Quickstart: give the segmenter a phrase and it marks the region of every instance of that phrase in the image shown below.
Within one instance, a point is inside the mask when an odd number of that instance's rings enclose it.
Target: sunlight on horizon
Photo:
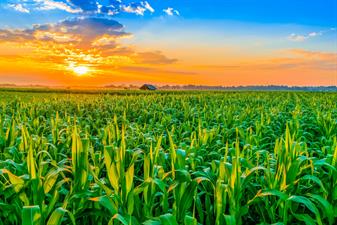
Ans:
[[[77,65],[74,63],[70,63],[69,67],[68,65],[68,70],[72,71],[75,75],[79,77],[82,76],[88,75],[91,71],[88,66],[82,65]]]
[[[81,76],[85,75],[89,72],[89,68],[85,66],[76,66],[78,67],[74,67],[73,70],[76,74],[77,76]]]

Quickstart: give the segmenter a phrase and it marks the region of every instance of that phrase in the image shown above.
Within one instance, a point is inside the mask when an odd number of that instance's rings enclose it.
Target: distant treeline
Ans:
[[[215,86],[193,85],[186,85],[182,86],[176,85],[174,86],[167,85],[159,87],[159,89],[164,90],[224,90],[233,91],[237,90],[248,91],[327,91],[336,92],[337,90],[337,86],[279,86],[275,85],[263,86],[257,86],[259,85],[253,86]]]
[[[195,85],[165,85],[163,86],[157,86],[159,91],[196,91],[200,90],[223,91],[297,91],[320,92],[337,92],[337,86],[289,86],[275,85],[261,86],[257,85],[251,86],[217,86]],[[13,84],[0,84],[0,91],[19,92],[42,92],[65,93],[85,93],[89,94],[106,93],[120,94],[120,90],[126,90],[125,92],[128,94],[134,93],[131,91],[139,90],[140,86],[132,85],[109,85],[102,87],[53,87],[34,85],[21,86]]]

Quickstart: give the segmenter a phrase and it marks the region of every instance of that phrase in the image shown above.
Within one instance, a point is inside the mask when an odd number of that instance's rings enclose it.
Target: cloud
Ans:
[[[67,2],[72,6],[77,8],[75,9],[70,8],[70,6],[63,2],[53,2],[56,3],[60,3],[60,8],[58,9],[63,9],[68,8],[68,12],[79,12],[80,9],[82,13],[97,14],[102,14],[115,15],[121,12],[133,13],[137,15],[142,15],[142,17],[147,10],[151,13],[154,13],[155,11],[151,5],[147,1],[133,2],[125,4],[120,0],[110,0],[105,2],[105,4],[99,1],[95,0],[68,0]],[[43,1],[39,0],[37,1]]]
[[[145,2],[135,3],[131,3],[127,5],[122,5],[122,11],[130,13],[133,13],[137,15],[141,15],[143,16],[146,11],[150,11],[151,13],[155,12],[155,11],[147,1],[143,1]]]
[[[320,32],[311,32],[307,34],[301,35],[296,34],[294,33],[290,34],[287,38],[288,40],[296,42],[302,42],[309,39],[323,35],[324,32],[322,31],[318,31]]]
[[[148,1],[125,2],[121,0],[57,0],[36,0],[24,1],[24,4],[21,4],[23,0],[12,0],[13,3],[8,6],[18,11],[27,13],[31,11],[48,10],[61,10],[70,13],[74,14],[89,15],[93,16],[101,14],[106,15],[115,15],[123,12],[126,13],[132,13],[138,15],[144,15],[146,11],[154,14],[155,10]]]
[[[260,58],[254,58],[254,60],[243,62],[238,63],[240,64],[209,65],[197,65],[196,68],[204,69],[225,70],[243,70],[247,71],[266,70],[273,70],[271,71],[280,70],[305,69],[313,70],[330,71],[337,71],[337,53],[314,51],[310,51],[303,49],[287,49],[277,53],[282,57]]]
[[[324,60],[328,61],[333,62],[336,64],[337,64],[337,53],[326,52],[316,51],[310,51],[302,49],[291,49],[287,51],[287,52],[293,55],[305,57],[307,59]]]
[[[57,9],[65,11],[71,13],[78,13],[82,12],[82,9],[78,8],[73,8],[67,4],[63,2],[54,1],[50,0],[36,0],[34,1],[40,5],[36,8],[39,10],[52,10]]]
[[[19,12],[25,13],[29,13],[30,12],[29,9],[25,8],[22,4],[9,4],[9,7],[14,9],[15,10]]]
[[[122,68],[121,69],[122,72],[132,73],[134,73],[132,74],[141,72],[147,74],[145,73],[151,74],[155,73],[157,74],[161,74],[180,75],[195,75],[198,73],[191,71],[177,70],[169,69],[155,68],[151,67],[133,66],[126,66]]]
[[[100,36],[97,38],[92,42],[92,46],[97,47],[115,47],[116,45],[116,39],[119,38],[131,38],[132,36],[132,34],[125,33],[124,35],[121,34],[117,36],[113,35],[104,34],[103,36]]]
[[[308,34],[308,37],[314,37],[322,35],[322,33],[318,32],[312,32]]]
[[[43,63],[50,63],[55,64],[55,68],[64,71],[70,68],[70,65],[84,65],[90,67],[90,70],[98,73],[107,66],[119,68],[127,66],[144,66],[165,65],[174,63],[178,60],[167,57],[160,51],[137,52],[133,47],[121,44],[119,40],[123,38],[131,38],[132,34],[124,31],[124,26],[115,20],[104,17],[79,17],[65,20],[53,24],[45,24],[35,25],[31,28],[27,29],[0,29],[0,44],[5,42],[9,46],[24,46],[32,50],[23,56],[31,60]],[[22,55],[18,53],[18,57]]]
[[[302,35],[298,35],[294,33],[288,36],[288,40],[298,42],[302,42],[307,39],[307,37]]]
[[[61,33],[45,31],[37,31],[34,33],[34,37],[38,40],[43,41],[53,41],[59,43],[80,42],[81,40],[81,38],[79,36],[70,34]]]
[[[0,29],[0,42],[20,42],[32,40],[34,39],[33,32],[32,30],[20,30],[4,29]]]
[[[51,27],[61,30],[65,30],[65,32],[68,32],[82,35],[84,37],[91,39],[94,37],[105,34],[117,36],[122,36],[126,34],[124,31],[124,26],[115,20],[109,18],[91,17],[79,17],[77,18],[65,20]]]
[[[303,49],[291,49],[286,51],[285,50],[285,54],[289,54],[291,57],[286,59],[287,61],[297,67],[314,68],[312,69],[328,70],[337,71],[337,53],[326,52],[316,51],[311,51]]]
[[[163,10],[163,12],[164,12],[168,15],[170,16],[177,15],[179,16],[180,15],[179,11],[176,10],[170,7],[168,8]]]
[[[142,4],[144,7],[145,8],[152,13],[156,12],[155,11],[150,4],[146,1],[144,2],[142,2]]]
[[[123,6],[123,10],[124,12],[133,13],[139,15],[144,15],[144,13],[146,10],[146,9],[140,6],[130,5],[126,6]]]
[[[60,42],[77,42],[78,45],[86,46],[90,47],[93,41],[103,35],[107,36],[117,38],[125,37],[131,34],[124,32],[124,26],[118,22],[112,19],[107,18],[87,17],[79,17],[77,18],[65,20],[55,24],[34,25],[32,29],[14,30],[8,29],[0,30],[0,41],[11,41],[34,40],[40,40]]]
[[[71,4],[77,7],[78,7],[84,11],[97,11],[99,3],[95,0],[68,0]]]
[[[136,62],[144,64],[171,64],[178,61],[176,60],[178,59],[173,59],[169,58],[164,55],[159,51],[155,51],[153,52],[145,52],[135,53],[135,58],[134,58]]]

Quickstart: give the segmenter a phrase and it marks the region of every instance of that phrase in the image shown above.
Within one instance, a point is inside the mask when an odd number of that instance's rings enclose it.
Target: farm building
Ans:
[[[142,90],[147,90],[154,91],[158,89],[153,85],[149,84],[145,84],[139,88]]]

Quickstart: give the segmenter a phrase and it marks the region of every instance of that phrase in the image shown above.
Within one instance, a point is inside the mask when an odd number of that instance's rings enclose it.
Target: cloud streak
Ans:
[[[30,12],[29,9],[25,8],[22,4],[11,4],[7,5],[11,8],[12,8],[17,11],[23,13],[28,13]]]
[[[321,31],[317,31],[311,32],[304,34],[298,34],[294,33],[290,34],[287,38],[289,41],[298,42],[303,42],[307,40],[321,36],[327,33],[334,32],[337,30],[334,28],[329,28],[331,29]]]
[[[79,13],[83,12],[82,9],[78,8],[74,8],[63,2],[59,2],[50,0],[36,0],[34,1],[38,4],[37,9],[40,10],[53,10],[57,9],[65,11],[69,13]]]
[[[295,69],[302,69],[319,70],[337,72],[337,53],[333,53],[316,51],[310,51],[303,49],[286,49],[278,53],[284,56],[282,57],[277,57],[261,59],[256,59],[249,61],[243,61],[238,64],[236,63],[224,65],[198,65],[195,67],[202,69],[227,70],[245,70],[249,71],[260,70],[269,70],[273,71],[278,70],[283,70],[283,71]]]
[[[300,35],[293,33],[288,36],[288,40],[296,42],[302,42],[309,39],[320,36],[324,33],[322,32],[312,32],[304,35]]]

